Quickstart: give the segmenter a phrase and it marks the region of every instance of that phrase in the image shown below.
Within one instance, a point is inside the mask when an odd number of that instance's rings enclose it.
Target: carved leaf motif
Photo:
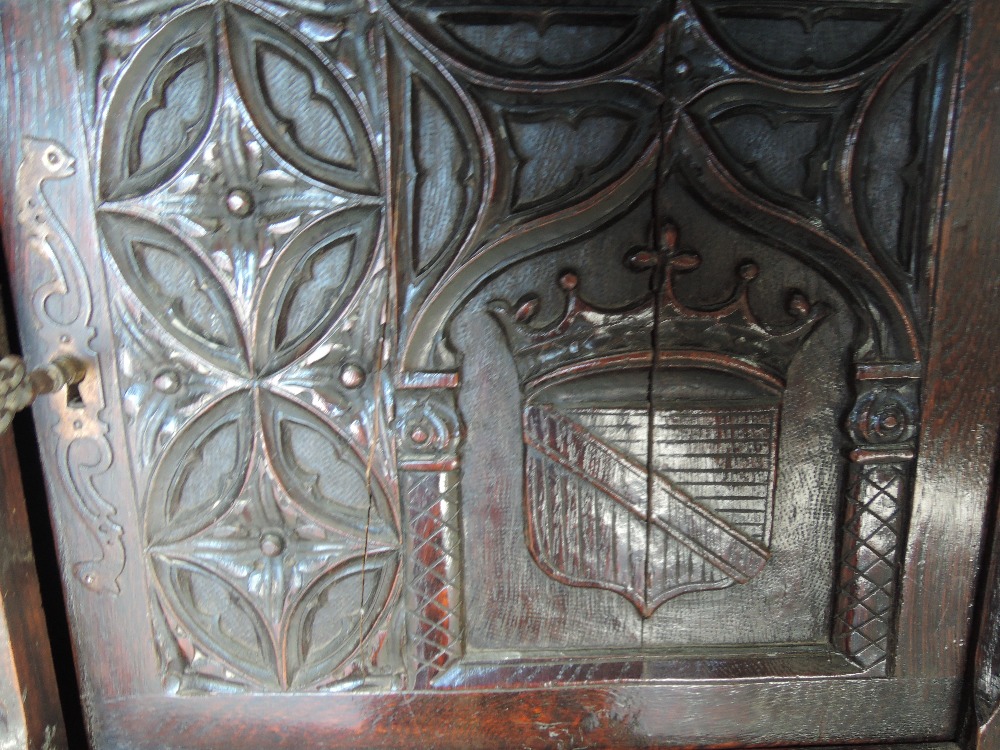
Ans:
[[[862,169],[865,179],[859,181],[859,212],[866,237],[872,245],[909,270],[909,243],[903,243],[905,215],[908,207],[904,201],[907,191],[907,182],[912,180],[916,154],[920,146],[919,135],[914,132],[916,121],[914,109],[918,103],[918,77],[914,75],[897,85],[882,104],[882,112],[874,113],[865,124],[862,144],[870,150]]]
[[[863,114],[854,161],[853,192],[860,225],[866,240],[879,256],[915,279],[920,275],[927,252],[927,228],[931,218],[928,212],[929,191],[938,184],[949,98],[940,96],[948,88],[954,67],[958,27],[953,23],[945,26],[937,37],[903,60],[880,81]]]
[[[400,673],[399,654],[383,655],[387,606],[398,589],[401,534],[390,481],[391,435],[380,401],[372,405],[372,391],[385,396],[378,379],[368,379],[386,304],[389,269],[372,261],[384,238],[382,196],[368,109],[383,106],[372,50],[380,42],[370,15],[355,7],[349,21],[329,38],[331,8],[318,0],[290,0],[263,10],[251,2],[175,3],[172,22],[143,16],[154,7],[144,0],[119,9],[95,5],[94,19],[122,62],[117,97],[97,136],[108,150],[99,168],[103,200],[99,218],[102,239],[122,278],[122,298],[111,302],[119,347],[123,396],[131,421],[126,428],[137,481],[144,482],[142,546],[165,634],[164,672],[177,678],[180,690],[282,690],[326,687],[343,680]],[[339,394],[339,423],[324,399]],[[130,100],[125,89],[142,90]]]
[[[473,11],[410,8],[403,11],[410,22],[461,62],[489,74],[505,78],[562,79],[595,73],[618,64],[644,42],[653,24],[645,23],[649,12],[639,7],[621,10],[597,8],[569,11],[546,5],[519,8],[516,12],[483,4]]]
[[[722,86],[701,97],[691,105],[691,111],[706,139],[733,175],[756,193],[774,202],[807,214],[817,214],[824,191],[825,181],[837,147],[835,136],[844,105],[836,96],[818,95],[792,96],[763,87],[739,84],[732,86]]]
[[[200,647],[208,649],[232,669],[254,682],[275,688],[280,688],[276,651],[269,629],[252,604],[238,588],[193,562],[155,553],[152,557],[152,567],[160,587],[183,626],[188,630]]]
[[[607,187],[631,167],[654,139],[658,101],[636,86],[600,85],[575,90],[561,101],[553,94],[530,106],[522,103],[524,99],[508,100],[501,95],[492,95],[509,142],[511,179],[510,206],[515,214],[534,214],[551,213],[592,195]]]
[[[259,442],[255,440],[253,465],[237,499],[217,521],[185,538],[150,544],[150,552],[160,565],[159,578],[165,580],[193,566],[205,574],[218,577],[225,585],[205,586],[202,600],[182,594],[177,598],[184,609],[174,614],[182,622],[199,618],[199,612],[224,612],[229,621],[240,620],[246,609],[248,618],[263,622],[278,659],[271,670],[273,659],[265,658],[267,680],[261,680],[259,672],[241,669],[258,686],[287,690],[301,663],[319,660],[332,671],[364,641],[389,600],[391,588],[382,584],[395,578],[398,544],[387,547],[376,541],[343,534],[307,512],[276,482]],[[189,651],[227,653],[226,633],[202,628],[191,635]],[[311,681],[338,680],[344,676],[327,671],[303,676],[295,687],[314,686]],[[338,581],[364,570],[354,585],[338,586]],[[229,585],[239,592],[240,599],[234,601],[227,593]],[[287,654],[289,642],[302,658]],[[387,579],[381,576],[383,565],[391,567]],[[336,589],[337,598],[328,598],[330,588]],[[176,600],[167,609],[173,611]]]
[[[313,178],[349,191],[369,195],[378,195],[379,181],[368,130],[356,104],[345,85],[304,43],[248,12],[229,7],[226,12],[226,26],[231,52],[234,75],[241,94],[260,131],[280,155]]]
[[[572,193],[589,177],[609,166],[625,151],[634,150],[635,122],[617,112],[592,110],[575,117],[547,117],[534,114],[511,114],[505,119],[513,148],[520,157],[512,203],[515,211],[529,210],[542,205],[563,193]]]
[[[148,310],[162,322],[164,328],[195,353],[228,370],[245,373],[247,369],[245,346],[236,314],[222,284],[211,269],[211,265],[200,250],[186,244],[171,232],[143,218],[105,211],[97,216],[109,249],[125,281]]]
[[[472,195],[479,181],[474,179],[473,155],[464,135],[472,128],[459,126],[455,121],[463,110],[452,101],[446,102],[444,96],[414,74],[410,79],[410,126],[412,134],[409,150],[413,165],[412,188],[408,195],[407,215],[414,267],[419,275],[426,271],[458,240],[469,222],[472,211]]]
[[[483,135],[476,125],[481,116],[448,73],[400,35],[391,32],[387,35],[388,77],[390,96],[399,101],[399,106],[389,109],[393,170],[406,178],[394,181],[397,216],[395,238],[400,254],[409,261],[412,277],[423,285],[440,276],[472,232],[481,213],[488,189],[486,176],[492,168],[490,149],[483,144]]]
[[[256,360],[267,371],[277,370],[300,358],[320,341],[356,293],[359,281],[369,266],[379,239],[381,209],[363,206],[342,211],[312,223],[295,237],[276,260],[264,286],[258,311]]]
[[[146,468],[158,457],[184,424],[199,413],[227,385],[224,373],[206,366],[184,349],[172,346],[172,339],[159,335],[155,322],[144,312],[131,310],[123,301],[114,306],[114,326],[119,336],[118,361],[123,390],[122,402],[127,426],[133,433],[133,451],[139,465]]]
[[[381,482],[378,466],[365,467],[372,458],[360,456],[354,445],[333,426],[302,405],[275,393],[261,392],[260,397],[264,443],[275,475],[283,486],[285,492],[310,513],[327,524],[359,539],[368,539],[370,544],[396,545],[398,536],[398,519],[390,512],[386,492]]]
[[[376,411],[371,409],[379,385],[378,378],[371,377],[385,331],[384,320],[385,302],[389,282],[387,268],[367,275],[363,294],[348,305],[345,312],[330,329],[331,334],[318,337],[319,344],[281,371],[280,390],[297,398],[328,418],[350,420],[360,416],[363,427],[346,428],[347,432],[357,435],[375,434],[374,422],[382,418]]]
[[[142,47],[116,86],[109,105],[101,156],[100,194],[104,200],[119,200],[144,193],[163,183],[189,159],[206,133],[212,118],[218,85],[215,27],[212,9],[203,8],[182,15],[167,24]]]
[[[818,194],[822,164],[817,164],[815,148],[821,143],[825,124],[822,119],[792,118],[783,121],[779,118],[771,118],[762,112],[745,111],[729,113],[720,117],[715,124],[722,140],[726,142],[732,155],[756,178],[773,189],[810,201],[815,200]]]
[[[251,444],[254,435],[252,412],[253,401],[249,393],[242,391],[230,395],[217,402],[183,428],[176,438],[169,444],[152,476],[147,495],[147,535],[150,541],[163,544],[187,537],[212,524],[236,501],[247,479],[252,457]]]
[[[696,5],[706,24],[731,54],[752,66],[783,77],[796,78],[830,78],[863,69],[892,52],[913,31],[913,23],[919,20],[919,12],[934,3],[920,0],[907,4],[840,3],[791,5],[781,0],[746,3],[739,0],[697,0]]]
[[[377,553],[354,559],[332,570],[315,582],[303,596],[289,616],[285,648],[288,662],[288,682],[292,689],[316,685],[341,675],[344,664],[358,649],[381,615],[392,592],[398,569],[398,556],[394,553]]]

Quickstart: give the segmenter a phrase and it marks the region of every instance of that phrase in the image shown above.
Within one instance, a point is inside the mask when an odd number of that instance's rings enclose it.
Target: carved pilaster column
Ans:
[[[426,689],[462,652],[461,571],[462,565],[459,484],[459,450],[462,428],[457,408],[458,375],[433,373],[407,375],[397,392],[397,427],[399,438],[399,480],[408,530],[407,549],[407,592],[411,687]]]
[[[886,674],[891,658],[896,596],[909,501],[917,422],[917,390],[919,371],[914,365],[864,365],[857,370],[857,398],[847,426],[855,446],[849,455],[845,493],[842,553],[833,634],[834,645],[863,669]]]

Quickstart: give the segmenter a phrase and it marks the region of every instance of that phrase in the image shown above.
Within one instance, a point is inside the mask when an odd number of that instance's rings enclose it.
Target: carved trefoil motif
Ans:
[[[525,549],[549,577],[609,600],[648,621],[674,596],[758,581],[771,563],[787,370],[833,308],[847,309],[858,328],[847,357],[863,368],[883,361],[904,367],[911,401],[920,346],[917,329],[930,218],[900,207],[933,189],[938,172],[913,166],[937,149],[948,102],[925,94],[952,74],[954,18],[931,2],[839,3],[812,10],[781,0],[756,6],[719,0],[617,3],[571,11],[555,5],[278,0],[77,2],[72,21],[96,166],[94,186],[113,299],[119,382],[141,511],[152,607],[166,684],[180,691],[427,688],[466,655],[465,600],[478,583],[466,574],[464,556],[482,552],[463,524],[464,364],[451,336],[464,306],[488,307],[506,337],[519,397]],[[909,436],[888,446],[858,432],[844,431],[843,536],[831,642],[864,670],[888,663],[892,608],[869,605],[865,580],[875,545],[890,571],[875,586],[892,599],[913,449]],[[722,270],[697,270],[720,248],[685,246],[700,225],[717,225],[768,258],[750,252]],[[587,293],[602,262],[648,286],[643,296],[609,307]],[[550,275],[556,254],[619,235],[612,255]],[[809,268],[839,300],[830,307],[796,290],[797,266]],[[532,262],[547,270],[530,288],[498,282]],[[763,21],[778,25],[785,44],[769,45],[751,31]],[[866,531],[891,496],[897,508],[873,538]],[[555,316],[544,300],[518,293],[556,291],[563,304]],[[857,380],[859,416],[875,391]],[[856,189],[863,176],[893,200]],[[620,229],[636,215],[643,230]]]

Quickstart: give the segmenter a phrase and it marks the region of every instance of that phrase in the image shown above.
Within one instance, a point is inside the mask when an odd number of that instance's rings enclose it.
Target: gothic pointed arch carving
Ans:
[[[668,646],[772,642],[763,614],[730,641],[732,607],[706,626],[706,612],[771,585],[788,590],[807,553],[786,564],[792,516],[802,512],[818,549],[840,540],[839,560],[815,566],[837,589],[815,584],[794,635],[828,641],[856,673],[885,674],[891,662],[892,612],[917,428],[930,234],[929,195],[940,183],[960,8],[928,0],[842,1],[812,11],[791,0],[768,0],[755,9],[723,0],[587,3],[571,12],[558,3],[463,6],[457,2],[264,0],[93,1],[71,18],[88,138],[94,148],[96,209],[117,337],[117,372],[144,526],[141,531],[164,685],[175,692],[347,690],[464,685],[469,658],[536,645],[546,660],[565,647],[603,664],[601,633],[564,637],[571,607],[615,623],[608,650]],[[524,623],[483,621],[482,598],[520,602],[535,592]],[[517,570],[497,583],[487,573],[505,566],[475,540],[495,531]],[[491,484],[483,465],[493,459],[517,479]],[[475,330],[494,368],[483,370],[465,330]],[[753,31],[764,21],[780,32],[780,49]],[[796,483],[811,482],[809,499],[790,500]],[[873,182],[885,188],[888,210],[871,194]],[[339,613],[329,602],[350,599],[357,606]],[[812,453],[794,445],[825,436]]]

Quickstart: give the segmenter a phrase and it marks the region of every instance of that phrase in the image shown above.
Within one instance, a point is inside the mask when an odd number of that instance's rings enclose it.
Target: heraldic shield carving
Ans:
[[[568,584],[608,588],[628,598],[645,617],[651,615],[664,601],[686,592],[743,583],[760,573],[769,558],[767,546],[772,506],[778,405],[659,409],[652,413],[640,408],[601,405],[562,412],[549,404],[530,404],[524,411],[525,467],[525,494],[531,551],[545,571]],[[648,438],[652,434],[652,470],[647,470]]]
[[[827,310],[790,289],[788,311],[795,322],[779,329],[762,323],[750,309],[748,293],[760,269],[748,260],[735,271],[735,288],[728,301],[711,309],[696,309],[683,304],[675,293],[676,277],[699,266],[698,254],[675,252],[667,256],[659,292],[626,309],[602,310],[580,298],[576,272],[564,271],[557,280],[567,298],[563,315],[554,321],[536,324],[537,300],[528,296],[514,305],[495,303],[493,313],[503,326],[526,388],[522,419],[524,446],[524,496],[527,545],[538,566],[553,578],[568,585],[610,590],[628,599],[643,617],[650,617],[667,600],[686,593],[746,583],[762,572],[768,562],[776,473],[779,422],[785,371],[800,346]],[[649,348],[650,332],[655,330],[657,345]],[[669,231],[668,244],[676,243],[676,233]]]
[[[17,3],[26,35],[10,64],[34,72],[57,5],[74,8],[58,39],[74,46],[81,110],[60,135],[49,104],[65,105],[74,76],[60,67],[30,78],[22,108],[31,119],[7,224],[28,238],[10,257],[37,357],[93,342],[86,408],[51,413],[40,433],[72,522],[58,529],[73,583],[110,602],[73,610],[100,635],[90,653],[118,696],[134,666],[136,686],[181,694],[477,689],[709,676],[891,674],[917,446],[937,217],[966,5],[925,0],[739,3],[732,0],[464,3],[457,0],[108,0]],[[120,617],[137,618],[155,642],[102,651]],[[61,225],[47,199],[79,199]]]

